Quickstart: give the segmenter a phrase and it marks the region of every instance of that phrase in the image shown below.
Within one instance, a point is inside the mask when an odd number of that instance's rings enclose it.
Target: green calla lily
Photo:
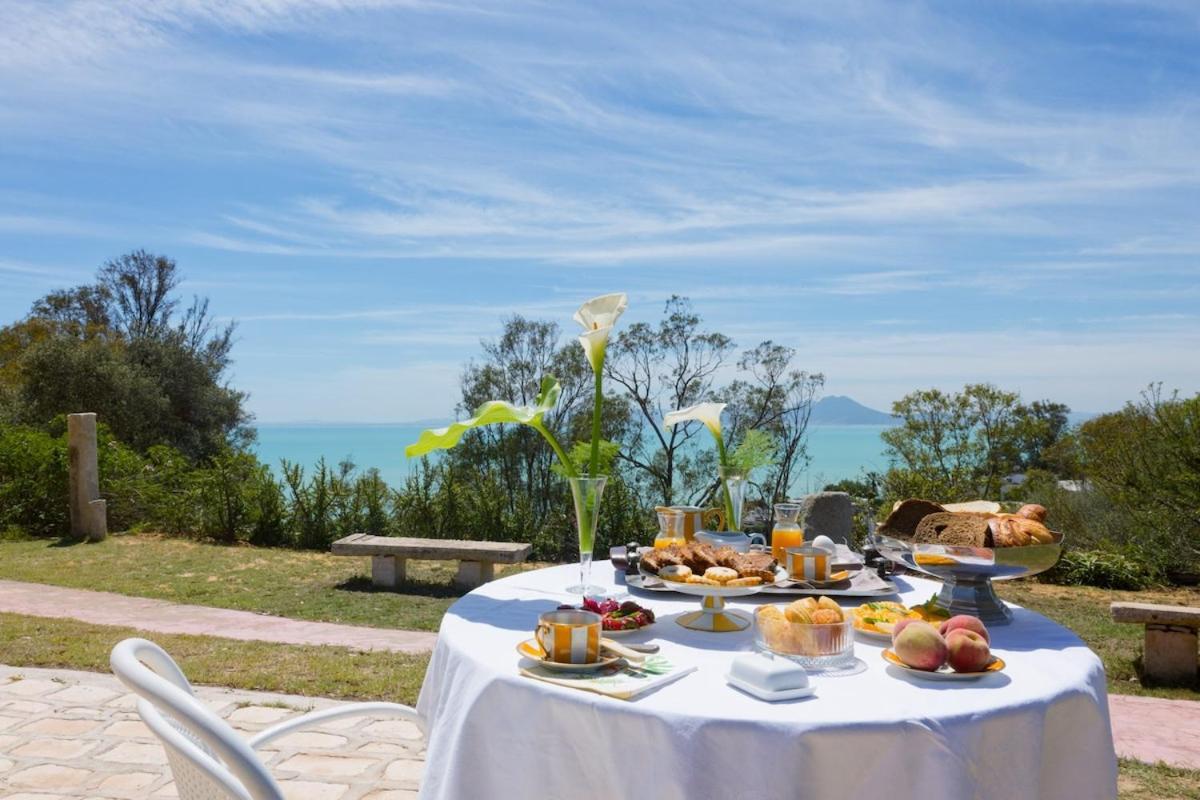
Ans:
[[[549,442],[570,475],[574,475],[574,467],[555,437],[542,423],[543,416],[557,404],[561,391],[561,385],[553,376],[546,376],[543,380],[534,405],[517,405],[503,401],[489,401],[478,408],[472,418],[455,422],[444,428],[424,430],[415,442],[405,448],[405,455],[410,458],[425,455],[434,450],[454,448],[469,429],[492,424],[515,423],[528,425],[539,431]]]

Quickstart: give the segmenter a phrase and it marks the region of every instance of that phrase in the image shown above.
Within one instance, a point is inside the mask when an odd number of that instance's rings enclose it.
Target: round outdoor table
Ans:
[[[626,701],[521,677],[515,645],[532,635],[538,615],[574,599],[562,590],[580,577],[575,564],[525,572],[488,583],[457,601],[445,615],[417,706],[428,732],[426,766],[420,797],[426,800],[508,800],[622,798],[662,800],[844,798],[856,800],[962,800],[972,798],[1095,800],[1116,797],[1116,772],[1103,669],[1099,659],[1070,631],[1031,611],[1015,608],[1013,623],[991,629],[993,650],[1007,662],[1005,671],[970,682],[928,682],[899,677],[881,658],[882,645],[858,640],[854,649],[867,668],[851,676],[814,676],[815,697],[768,704],[729,686],[723,678],[734,655],[754,648],[753,631],[710,633],[688,630],[675,623],[674,616],[699,608],[699,597],[628,590],[607,561],[595,563],[591,579],[654,609],[659,622],[623,641],[656,641],[669,661],[699,669],[652,692]],[[920,604],[937,590],[936,582],[906,577],[896,579],[903,603]],[[794,597],[758,595],[728,602],[731,608],[747,613],[763,602],[788,602]]]

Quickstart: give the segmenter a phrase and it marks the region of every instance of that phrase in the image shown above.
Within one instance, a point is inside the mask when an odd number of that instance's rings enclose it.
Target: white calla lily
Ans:
[[[664,425],[668,427],[692,421],[698,421],[705,425],[719,442],[722,435],[721,414],[728,404],[722,403],[705,402],[667,413],[664,418]]]
[[[611,327],[602,327],[589,332],[577,337],[595,374],[599,374],[603,367],[608,339],[612,329]]]
[[[593,298],[585,302],[572,317],[585,329],[589,331],[605,327],[612,328],[626,308],[628,303],[626,293],[613,293]]]
[[[615,293],[597,297],[585,302],[574,315],[574,319],[584,328],[585,332],[578,339],[595,374],[599,375],[603,367],[607,343],[611,332],[616,322],[627,306],[627,296],[623,293]]]

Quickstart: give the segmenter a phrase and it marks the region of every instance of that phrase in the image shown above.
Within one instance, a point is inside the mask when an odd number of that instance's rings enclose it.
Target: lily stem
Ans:
[[[594,371],[594,401],[592,425],[590,460],[589,473],[590,477],[598,477],[599,469],[599,457],[603,396],[602,392],[604,355],[602,353]]]

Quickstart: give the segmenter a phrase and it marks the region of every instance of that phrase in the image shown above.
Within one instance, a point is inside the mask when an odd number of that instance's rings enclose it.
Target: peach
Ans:
[[[894,639],[893,648],[897,656],[907,665],[913,668],[928,671],[936,671],[945,663],[947,655],[947,643],[934,626],[922,621],[915,621],[905,627]]]
[[[988,642],[977,632],[962,627],[951,631],[946,638],[947,652],[947,660],[951,668],[958,672],[979,672],[984,670],[991,661],[991,656]]]
[[[910,624],[922,621],[912,617],[905,617],[896,621],[893,625],[891,634],[893,642],[903,629]]]
[[[961,629],[970,630],[980,635],[990,644],[990,635],[982,621],[976,617],[969,615],[957,615],[941,623],[939,631],[944,637],[949,635],[950,631]]]

